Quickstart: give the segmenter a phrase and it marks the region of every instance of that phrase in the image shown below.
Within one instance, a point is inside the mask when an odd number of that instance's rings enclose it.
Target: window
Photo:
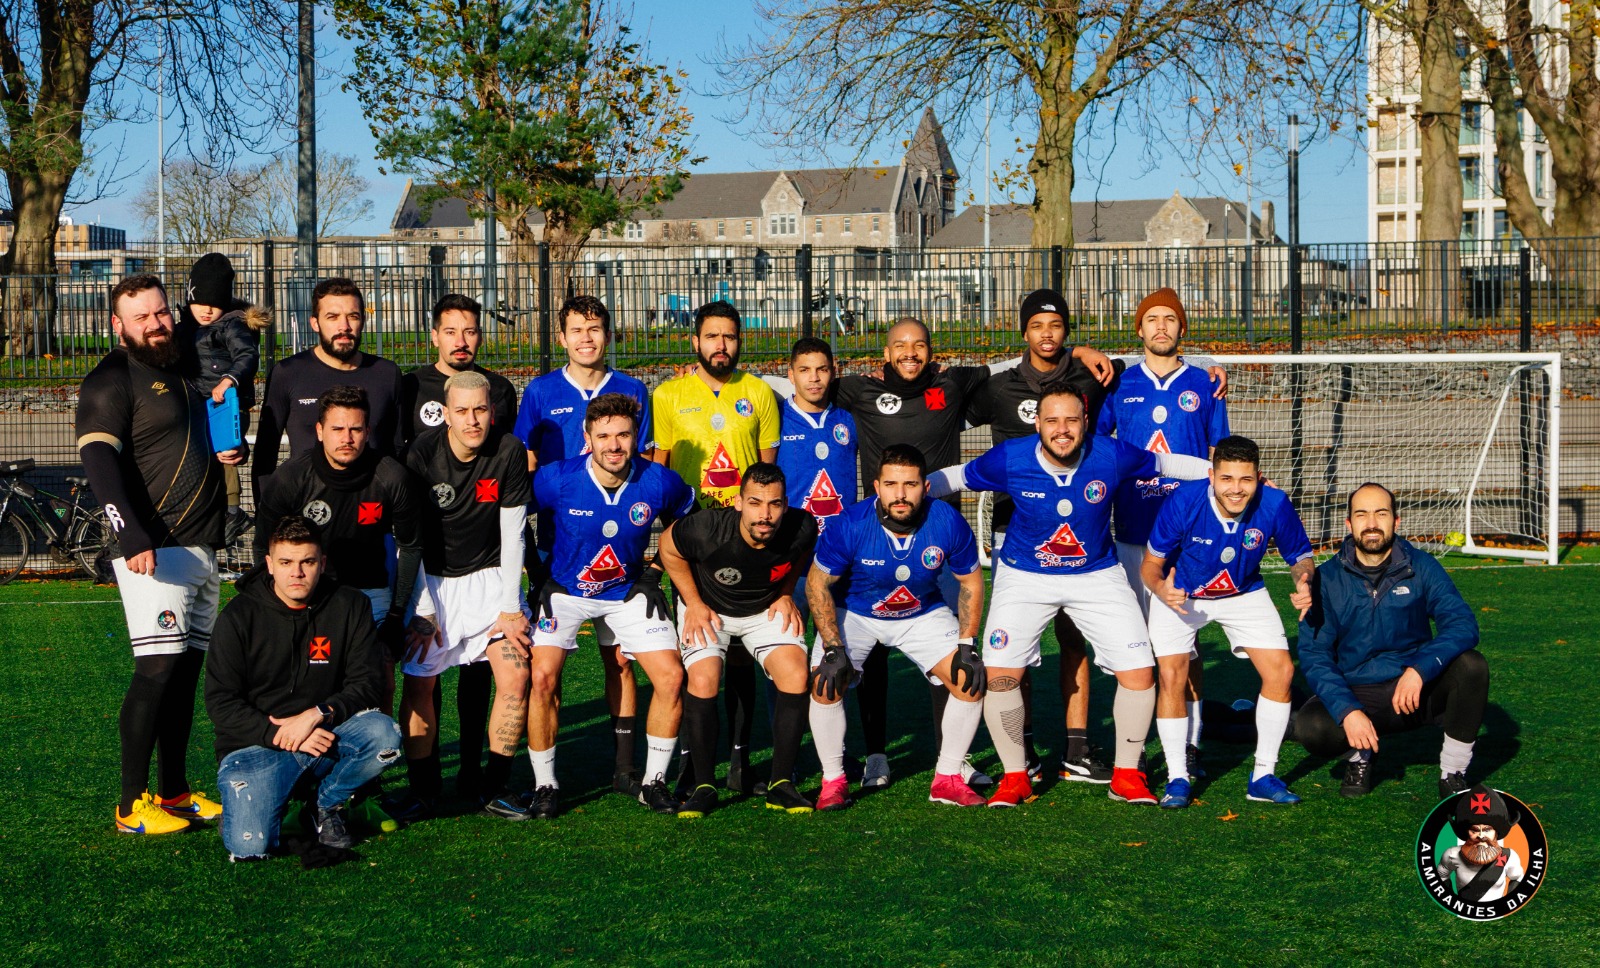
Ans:
[[[1479,236],[1478,229],[1478,213],[1474,211],[1470,211],[1462,213],[1460,236],[1460,242],[1476,242]]]
[[[1520,241],[1521,236],[1511,224],[1508,213],[1504,210],[1494,212],[1494,223],[1495,239],[1502,240]]]
[[[626,224],[625,231],[625,238],[632,241],[642,241],[644,237],[644,230],[641,222],[631,221]]]
[[[842,218],[842,235],[850,235],[852,230],[852,219],[847,216]]]
[[[797,216],[793,214],[773,215],[769,220],[769,234],[776,236],[790,236],[798,234]]]
[[[1482,198],[1482,166],[1481,159],[1474,157],[1466,157],[1459,160],[1462,184],[1463,198],[1468,201]]]
[[[753,220],[746,219],[748,220],[744,220],[744,238],[753,238]]]
[[[1377,221],[1377,242],[1392,242],[1401,241],[1400,230],[1403,216],[1389,215],[1379,215]]]
[[[716,220],[716,236],[718,239],[725,238],[725,220]]]
[[[1406,202],[1406,186],[1402,178],[1405,170],[1400,162],[1380,162],[1377,166],[1377,204],[1400,204]]]
[[[1461,112],[1461,123],[1459,145],[1464,146],[1474,146],[1482,143],[1482,134],[1484,115],[1484,105],[1477,103],[1467,103],[1462,105]]]
[[[874,234],[879,234],[881,230],[880,221],[881,216],[875,215],[871,219],[871,232]]]
[[[823,220],[817,217],[814,221],[814,234],[820,236],[823,232]]]
[[[1382,151],[1400,150],[1405,147],[1402,128],[1403,115],[1397,112],[1382,112],[1377,119],[1377,150]]]
[[[1547,173],[1548,167],[1548,155],[1542,152],[1534,152],[1534,183],[1533,192],[1536,197],[1544,197],[1548,195]]]

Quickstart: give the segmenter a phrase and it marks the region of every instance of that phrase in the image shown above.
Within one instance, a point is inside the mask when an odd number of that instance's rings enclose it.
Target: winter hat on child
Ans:
[[[192,267],[186,302],[215,307],[225,310],[231,309],[233,301],[234,270],[228,258],[220,253],[208,253],[199,258]]]

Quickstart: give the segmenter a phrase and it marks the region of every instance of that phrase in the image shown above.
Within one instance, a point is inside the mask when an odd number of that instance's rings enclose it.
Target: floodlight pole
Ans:
[[[298,117],[297,200],[296,212],[297,232],[296,267],[302,279],[314,278],[317,267],[316,234],[317,218],[317,173],[315,95],[314,0],[298,0],[298,80],[299,86]]]

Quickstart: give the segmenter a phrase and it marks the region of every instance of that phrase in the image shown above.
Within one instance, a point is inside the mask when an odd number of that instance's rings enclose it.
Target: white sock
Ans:
[[[952,696],[946,705],[941,722],[942,730],[942,740],[936,763],[936,774],[959,775],[983,715],[984,702],[966,702]],[[1020,690],[1012,690],[1018,697],[1019,708],[1021,703]],[[1024,758],[1019,769],[1026,770]]]
[[[1188,779],[1186,749],[1188,718],[1159,718],[1155,720],[1157,730],[1166,758],[1168,780]]]
[[[677,737],[657,737],[646,733],[647,752],[643,783],[648,784],[664,778],[677,744]]]
[[[1198,748],[1200,744],[1202,729],[1202,700],[1186,701],[1187,713],[1187,730],[1186,741],[1187,745],[1192,745]]]
[[[1441,778],[1458,773],[1465,773],[1470,765],[1475,743],[1461,742],[1446,735],[1443,740],[1440,759]]]
[[[809,720],[815,747],[821,762],[823,780],[828,781],[844,776],[844,746],[847,723],[843,701],[825,705],[812,696],[810,701]]]
[[[548,787],[559,788],[555,768],[556,749],[553,747],[546,750],[534,750],[529,747],[528,754],[533,769],[536,788]]]
[[[985,723],[1006,773],[1026,771],[1026,753],[1023,737],[1023,727],[1026,711],[1023,695],[1019,688],[1005,691],[989,690],[981,702],[972,705],[982,705]],[[949,710],[946,706],[946,719]],[[940,768],[938,772],[947,772]]]
[[[1156,703],[1156,689],[1153,685],[1145,690],[1133,690],[1119,684],[1113,702],[1113,715],[1116,744],[1113,766],[1119,769],[1137,769],[1149,734]]]
[[[1275,772],[1281,745],[1291,719],[1292,711],[1290,703],[1270,700],[1258,695],[1255,717],[1258,736],[1252,781]]]

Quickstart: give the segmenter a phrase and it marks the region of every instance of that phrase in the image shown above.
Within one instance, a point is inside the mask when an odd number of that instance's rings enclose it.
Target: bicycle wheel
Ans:
[[[72,538],[72,546],[77,562],[93,581],[104,583],[115,583],[115,574],[111,564],[111,551],[114,535],[103,509],[98,509],[83,517],[76,526]]]
[[[20,517],[13,514],[0,521],[0,586],[8,583],[18,576],[25,568],[31,551],[33,536],[31,531]]]

